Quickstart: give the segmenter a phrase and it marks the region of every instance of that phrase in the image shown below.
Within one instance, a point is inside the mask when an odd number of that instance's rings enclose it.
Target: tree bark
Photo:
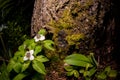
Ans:
[[[58,48],[63,47],[62,49],[66,47],[65,44],[69,46],[74,45],[80,47],[76,50],[80,50],[78,52],[85,49],[89,51],[88,52],[92,51],[96,53],[97,55],[101,56],[102,54],[105,55],[109,53],[113,50],[114,46],[112,37],[114,36],[114,32],[115,24],[113,16],[112,18],[111,9],[111,0],[36,0],[35,2],[32,20],[31,27],[31,35],[33,36],[42,28],[48,28],[53,35],[53,39],[56,43],[58,47]],[[77,34],[84,34],[86,39],[84,40],[85,44],[81,44],[79,41],[75,41],[78,39],[73,40],[68,40],[68,36],[69,37],[73,35],[74,36]],[[64,80],[66,79],[61,79],[60,76],[57,76],[57,79],[50,78],[45,80]],[[61,38],[63,39],[59,41],[59,38]],[[56,74],[53,72],[51,72],[51,74]],[[67,35],[62,35],[61,33],[65,34]],[[77,43],[75,42],[78,42],[78,45],[76,45]],[[50,22],[54,21],[53,22],[53,23]],[[66,23],[65,24],[65,25],[62,24]],[[80,48],[83,47],[83,49]],[[55,75],[51,76],[54,77],[54,76]],[[104,53],[103,51],[104,49]],[[72,52],[71,50],[70,52]],[[88,51],[84,51],[86,52]],[[87,46],[87,49],[86,48]],[[69,53],[69,50],[68,51]]]

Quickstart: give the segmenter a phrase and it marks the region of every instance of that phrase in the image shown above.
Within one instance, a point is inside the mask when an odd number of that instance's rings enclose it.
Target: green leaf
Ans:
[[[95,73],[97,69],[94,67],[93,68],[89,70],[89,72],[88,76],[90,77],[95,74]]]
[[[94,56],[94,53],[90,53],[90,55],[92,60],[92,64],[95,64],[93,65],[98,66],[98,64]]]
[[[8,72],[11,72],[15,64],[15,62],[12,58],[8,64],[7,68]]]
[[[42,43],[44,43],[44,46],[46,49],[54,51],[55,50],[52,45],[55,43],[51,40],[46,40]]]
[[[33,41],[28,47],[28,49],[33,50],[34,50],[36,45]]]
[[[39,30],[38,34],[43,35],[47,34],[46,33],[46,30],[44,29],[40,29],[40,32]]]
[[[91,78],[89,77],[85,77],[85,80],[91,80]]]
[[[71,66],[66,66],[64,67],[66,71],[72,71],[73,69],[73,67]]]
[[[3,62],[3,63],[0,67],[0,80],[10,80],[9,75],[9,73],[7,69],[6,70],[7,66],[5,62]]]
[[[86,62],[77,60],[72,59],[68,59],[63,61],[66,62],[68,64],[76,66],[77,66],[85,67],[89,64],[91,68],[93,65],[91,65],[91,64]]]
[[[17,51],[14,56],[15,57],[19,57],[24,56],[25,52],[24,50],[20,51]]]
[[[79,71],[80,73],[84,73],[86,71],[84,69],[80,69]]]
[[[117,71],[115,70],[111,70],[108,75],[110,77],[116,77],[117,75]]]
[[[41,55],[39,56],[38,56],[35,58],[36,60],[42,62],[46,62],[50,60],[46,59],[48,58],[42,55]]]
[[[30,44],[31,46],[31,43],[34,47],[35,41],[34,43],[34,39],[28,39],[24,41],[24,44],[26,48],[29,47],[31,48]]]
[[[24,50],[24,47],[26,46],[22,45],[21,46],[20,45],[18,49],[19,51]]]
[[[34,70],[37,71],[37,72],[45,75],[46,74],[45,71],[46,73],[45,67],[43,63],[35,60],[33,60],[33,64],[32,65]]]
[[[33,75],[32,80],[45,80],[45,76],[41,74],[37,73]]]
[[[89,71],[84,71],[83,76],[85,77],[89,75],[90,74]]]
[[[73,54],[68,56],[67,56],[64,61],[65,62],[68,64],[77,66],[86,67],[88,64],[90,68],[91,67],[94,65],[92,65],[87,57],[81,54]]]
[[[13,70],[14,68],[14,71],[18,73],[21,72],[22,64],[18,62],[17,61],[14,65]]]
[[[67,76],[72,76],[74,73],[74,69],[73,71],[67,72]]]
[[[68,56],[67,55],[66,59],[70,59],[82,61],[90,63],[89,57],[88,59],[85,55],[79,54],[73,54]]]
[[[27,76],[29,74],[21,73],[20,73],[16,76],[15,76],[13,80],[21,80]]]
[[[98,80],[99,79],[103,79],[103,80],[107,78],[107,74],[106,76],[105,72],[101,72],[101,73],[97,75]]]
[[[36,55],[40,52],[42,51],[42,46],[36,46],[35,49],[34,55]]]
[[[109,66],[108,65],[105,69],[105,72],[109,73],[111,71],[111,67]]]
[[[76,78],[80,77],[79,76],[79,72],[77,70],[73,70],[73,73]]]
[[[22,66],[22,68],[21,72],[25,71],[29,66],[30,65],[30,61],[25,62]]]

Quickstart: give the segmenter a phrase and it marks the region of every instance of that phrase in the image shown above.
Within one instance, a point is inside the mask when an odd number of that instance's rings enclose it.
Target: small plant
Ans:
[[[102,80],[100,79],[104,80],[108,77],[116,77],[117,73],[116,70],[113,70],[109,67],[111,66],[106,67],[104,71],[100,72],[98,72],[98,68],[99,66],[97,62],[94,57],[93,53],[89,53],[91,54],[88,56],[86,56],[82,54],[73,54],[66,57],[64,61],[64,62],[69,65],[65,66],[65,70],[67,71],[67,76],[73,76],[77,78],[81,76],[79,75],[82,74],[85,79],[86,80],[92,80],[92,79],[94,76],[99,80],[99,79]],[[95,74],[96,73],[98,74]]]
[[[13,58],[11,59],[10,60],[10,61],[7,67],[7,71],[10,73],[11,73],[15,72],[13,73],[18,74],[11,80],[21,80],[27,76],[28,76],[34,72],[36,73],[31,76],[33,76],[32,79],[34,79],[32,80],[37,79],[38,75],[40,76],[41,74],[44,75],[46,74],[45,65],[44,67],[44,62],[49,61],[45,55],[43,53],[43,49],[47,50],[45,49],[52,50],[53,52],[54,48],[51,46],[55,43],[51,40],[45,40],[45,36],[46,32],[44,29],[41,29],[38,33],[34,38],[35,39],[28,39],[24,41],[24,43],[20,46],[19,47],[17,52],[15,53]]]
[[[116,70],[112,70],[110,66],[107,66],[104,70],[100,72],[96,75],[97,79],[102,80],[106,80],[107,77],[109,77],[113,78],[117,76],[117,71]]]

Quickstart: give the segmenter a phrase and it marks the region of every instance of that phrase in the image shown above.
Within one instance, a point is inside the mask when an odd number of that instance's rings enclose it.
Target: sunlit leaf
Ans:
[[[63,61],[66,62],[68,64],[78,66],[85,67],[89,64],[91,68],[93,65],[87,62],[82,61],[73,59],[67,59]]]
[[[19,46],[18,50],[21,50],[19,51],[24,50],[25,46],[24,45],[20,45],[22,46]]]
[[[51,40],[46,40],[42,43],[44,43],[44,46],[46,49],[54,51],[55,50],[52,45],[55,43]]]
[[[46,59],[48,58],[42,55],[38,56],[34,59],[38,60],[36,61],[45,62],[50,60]]]
[[[94,65],[92,65],[87,57],[81,54],[73,54],[68,56],[67,56],[64,61],[65,62],[68,64],[78,66],[86,67],[88,64],[90,68],[91,67]]]
[[[72,59],[82,61],[91,63],[90,62],[89,57],[88,59],[85,55],[79,54],[73,54],[68,56],[64,59]]]
[[[14,68],[14,71],[18,73],[21,72],[22,64],[18,62],[17,61],[14,65],[13,70]]]
[[[27,48],[31,50],[35,48],[36,44],[33,42],[29,44],[31,45],[27,46],[29,47]]]
[[[22,66],[22,68],[21,72],[25,71],[29,66],[30,65],[30,61],[25,62]]]
[[[44,72],[46,72],[44,64],[41,62],[34,60],[32,65],[34,70],[38,72],[38,73],[45,74],[47,74]]]
[[[40,52],[42,51],[42,46],[36,46],[35,49],[34,55],[36,55]]]
[[[44,29],[40,29],[40,32],[39,30],[38,34],[43,35],[47,34],[46,33],[46,30]]]

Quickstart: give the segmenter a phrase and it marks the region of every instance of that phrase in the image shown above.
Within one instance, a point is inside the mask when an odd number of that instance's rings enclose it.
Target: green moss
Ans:
[[[61,30],[62,29],[69,29],[73,27],[74,25],[73,19],[71,15],[70,16],[70,11],[71,10],[67,9],[65,10],[64,11],[62,16],[58,21],[52,20],[50,21],[49,25],[55,28],[57,28]]]
[[[54,40],[56,45],[57,45],[58,47],[59,43],[63,43],[63,41],[66,40],[68,44],[67,47],[64,48],[65,49],[67,50],[65,51],[70,50],[65,48],[70,48],[71,45],[74,45],[76,48],[77,44],[80,44],[81,39],[82,39],[86,38],[86,34],[88,37],[88,33],[90,36],[89,31],[93,29],[97,22],[96,21],[96,14],[94,14],[90,15],[89,10],[92,5],[93,5],[94,1],[92,0],[86,0],[84,4],[84,1],[82,4],[81,1],[76,1],[73,3],[68,5],[68,7],[64,9],[63,14],[62,12],[62,16],[59,16],[59,19],[55,21],[56,20],[51,20],[48,25],[51,27],[52,31],[51,31],[53,34],[53,40]],[[64,30],[66,35],[64,36],[59,35],[60,30],[61,31]],[[64,38],[64,40],[59,40],[58,38]],[[88,46],[87,44],[86,46]],[[59,47],[58,49],[60,49]],[[63,51],[63,47],[62,49]]]
[[[69,45],[73,45],[77,43],[75,42],[81,41],[79,40],[84,39],[85,35],[83,34],[72,34],[74,35],[70,35],[66,37],[66,41],[67,40]]]

